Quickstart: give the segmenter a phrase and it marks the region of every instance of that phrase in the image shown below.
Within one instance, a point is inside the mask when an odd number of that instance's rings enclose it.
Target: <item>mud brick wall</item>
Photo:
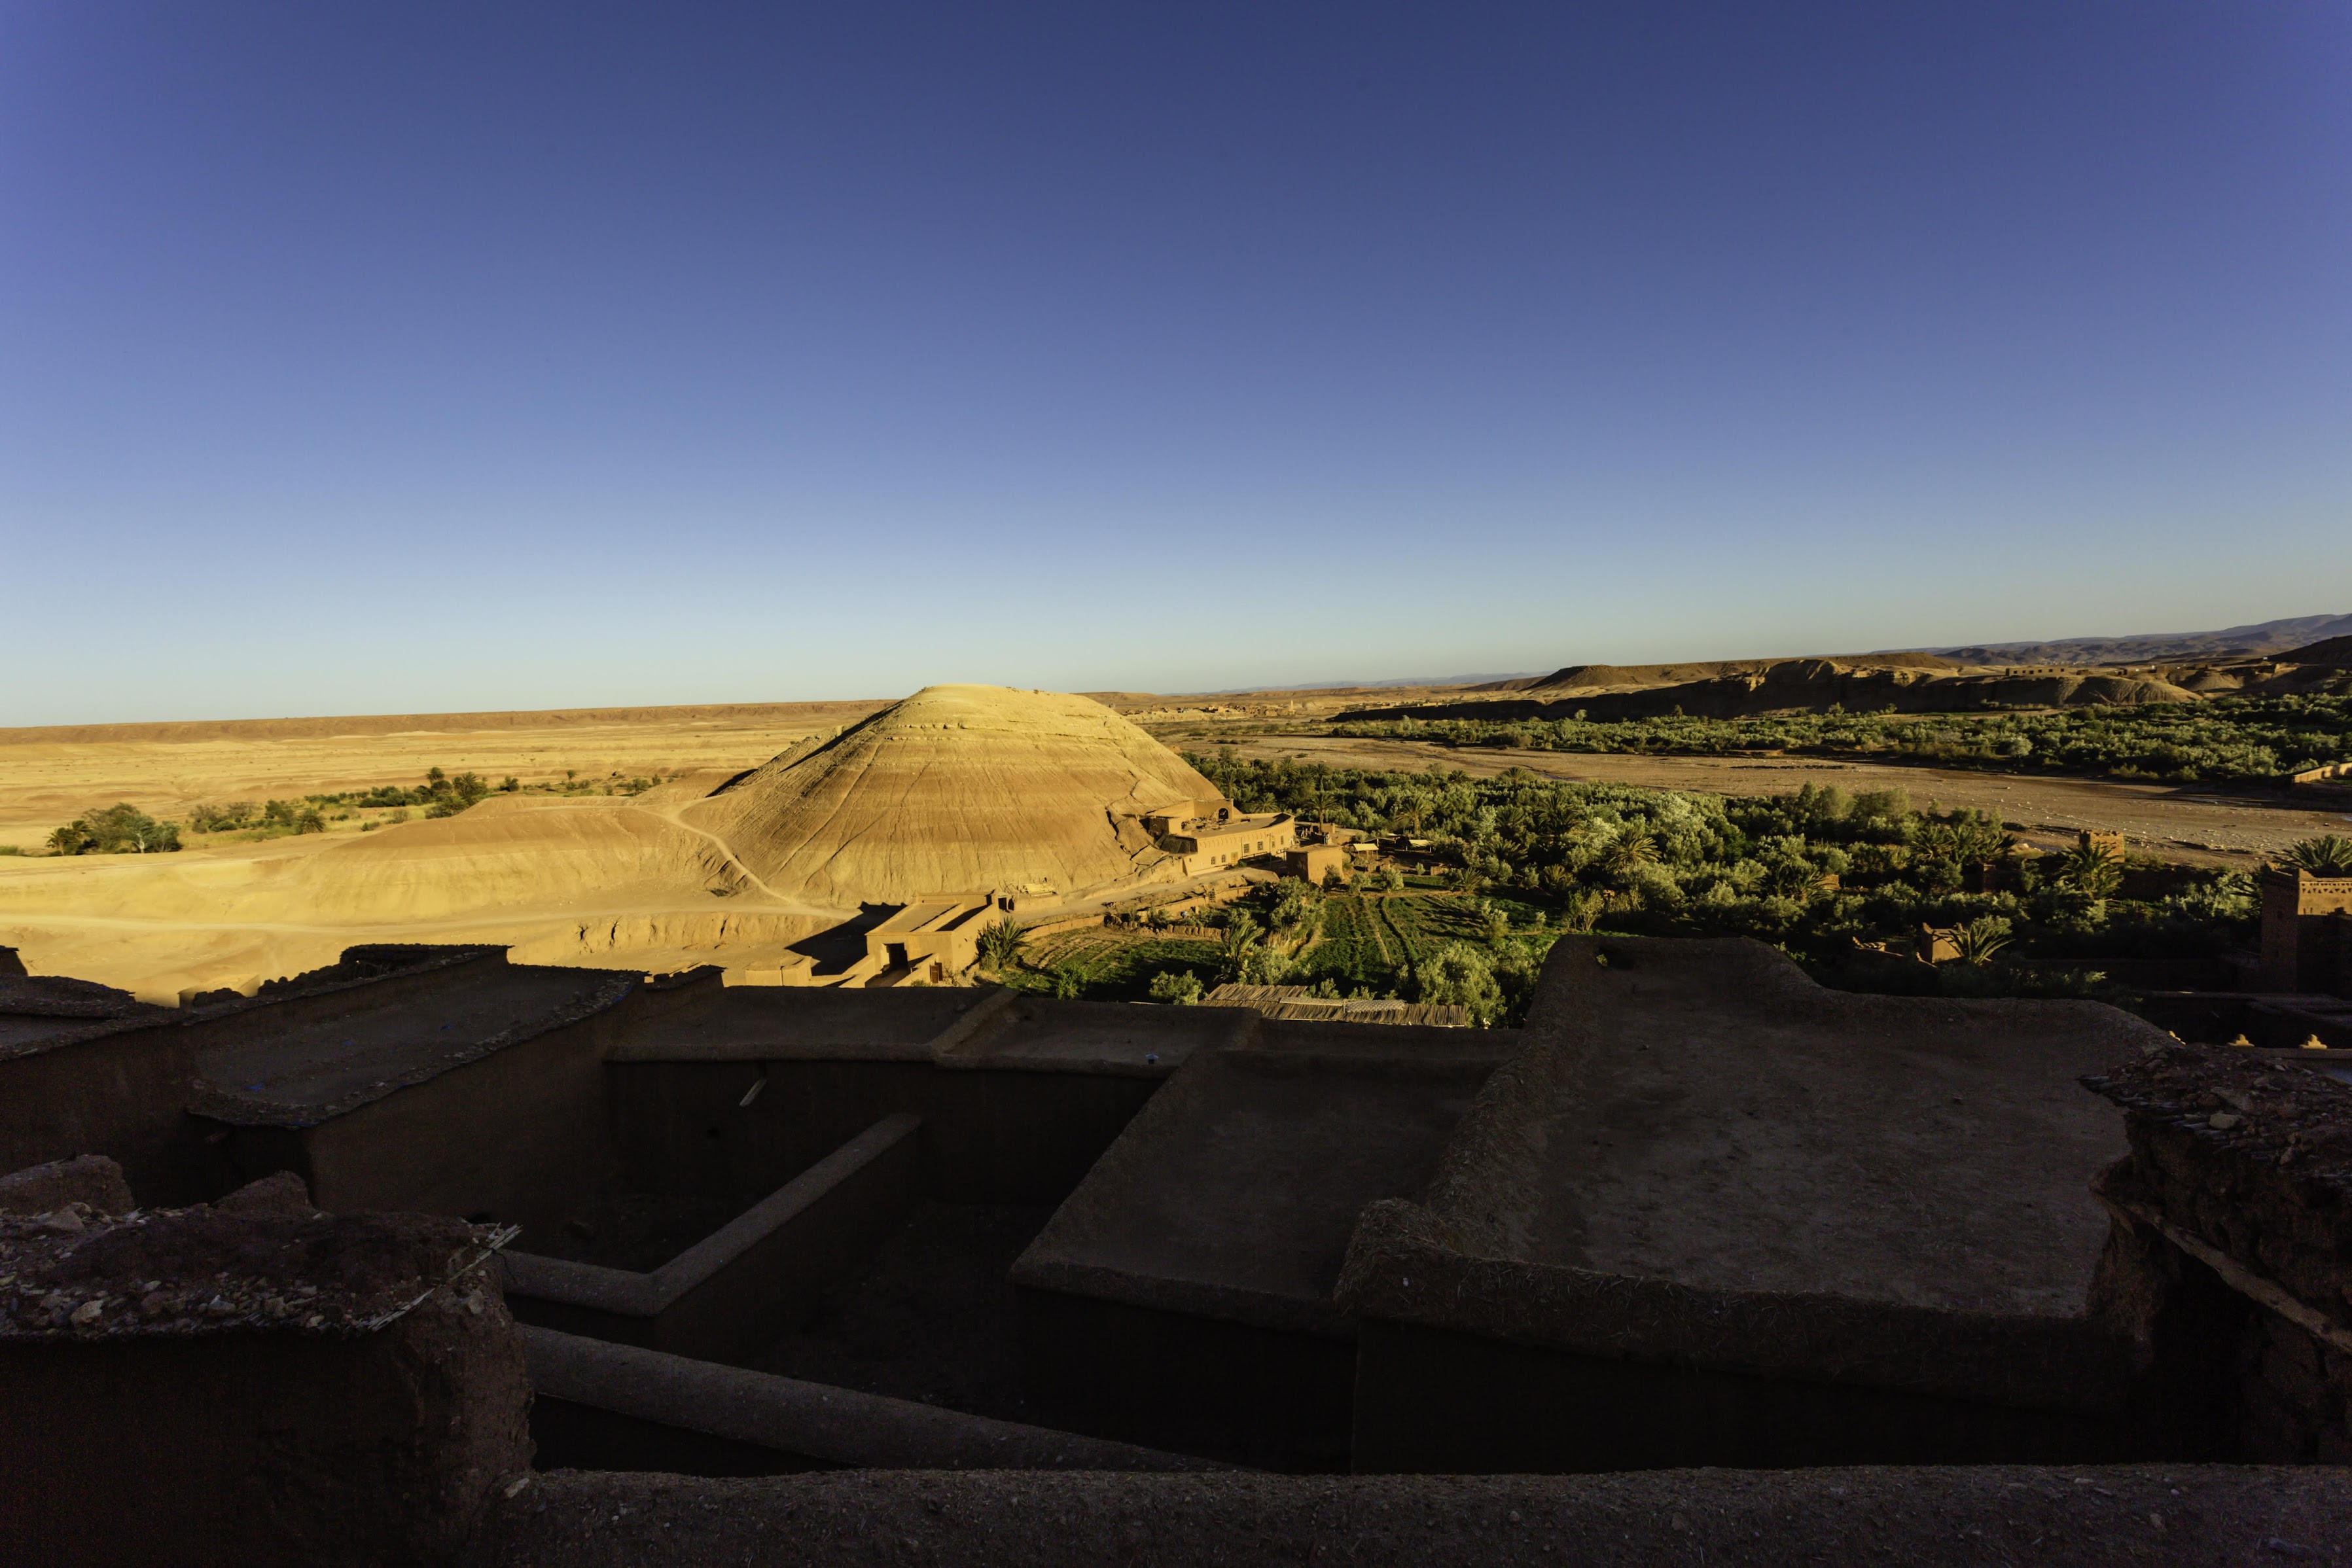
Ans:
[[[2236,1457],[2263,1461],[2352,1463],[2352,1088],[2307,1064],[2231,1047],[2170,1045],[2151,1047],[2140,1058],[2085,1084],[2125,1108],[2131,1154],[2102,1177],[2102,1192],[2120,1223],[2159,1238],[2176,1256],[2164,1260],[2162,1289],[2216,1280],[2243,1302],[2232,1331],[2197,1349],[2234,1369],[2231,1441]]]
[[[0,1563],[69,1564],[409,1564],[444,1561],[462,1544],[485,1506],[530,1465],[529,1393],[520,1343],[488,1266],[489,1236],[440,1217],[194,1209],[106,1215],[83,1203],[40,1215],[0,1217]]]

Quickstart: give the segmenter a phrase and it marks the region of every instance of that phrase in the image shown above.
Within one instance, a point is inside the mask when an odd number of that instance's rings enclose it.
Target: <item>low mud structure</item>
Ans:
[[[805,990],[517,965],[498,950],[372,949],[264,994],[164,1013],[73,983],[13,977],[1,989],[0,1257],[5,1562],[626,1563],[1435,1561],[2155,1561],[2336,1560],[2352,1523],[2352,1087],[2291,1056],[2193,1047],[2098,1004],[1902,999],[1825,992],[1757,943],[1567,938],[1556,946],[1523,1031],[1291,1022],[1244,1009],[1087,1004],[983,989]]]

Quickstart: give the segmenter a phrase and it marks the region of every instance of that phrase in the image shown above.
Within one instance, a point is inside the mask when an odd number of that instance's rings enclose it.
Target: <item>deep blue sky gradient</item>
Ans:
[[[943,679],[1153,690],[2199,627],[2352,607],[2352,7],[2335,4],[830,6],[4,3],[0,18],[0,723],[882,695]]]

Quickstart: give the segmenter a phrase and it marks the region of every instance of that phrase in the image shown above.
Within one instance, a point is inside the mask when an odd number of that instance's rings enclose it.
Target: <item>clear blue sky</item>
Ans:
[[[2341,4],[1362,5],[359,5],[5,2],[0,17],[0,723],[895,694],[934,680],[1163,689],[2200,627],[2352,608],[2352,6]]]

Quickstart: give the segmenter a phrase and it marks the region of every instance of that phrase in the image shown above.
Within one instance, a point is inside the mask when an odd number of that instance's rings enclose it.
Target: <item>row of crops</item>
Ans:
[[[1484,947],[1491,941],[1486,910],[1494,901],[1449,893],[1417,891],[1394,895],[1337,892],[1322,901],[1318,938],[1298,955],[1293,981],[1309,985],[1329,979],[1345,991],[1390,992],[1399,984],[1402,971],[1449,942],[1463,942]],[[1110,999],[1143,998],[1153,976],[1170,969],[1190,971],[1213,986],[1218,979],[1222,952],[1217,942],[1192,938],[1172,939],[1145,931],[1092,928],[1061,932],[1036,940],[1024,953],[1022,970],[1007,979],[1020,986]],[[1529,923],[1531,910],[1501,900],[1515,931]]]
[[[1166,940],[1141,933],[1090,929],[1055,934],[1035,943],[1023,955],[1029,973],[1008,977],[1016,984],[1047,988],[1055,974],[1074,977],[1087,995],[1131,999],[1142,995],[1152,975],[1169,969],[1211,969],[1219,954],[1216,944],[1197,940]]]

